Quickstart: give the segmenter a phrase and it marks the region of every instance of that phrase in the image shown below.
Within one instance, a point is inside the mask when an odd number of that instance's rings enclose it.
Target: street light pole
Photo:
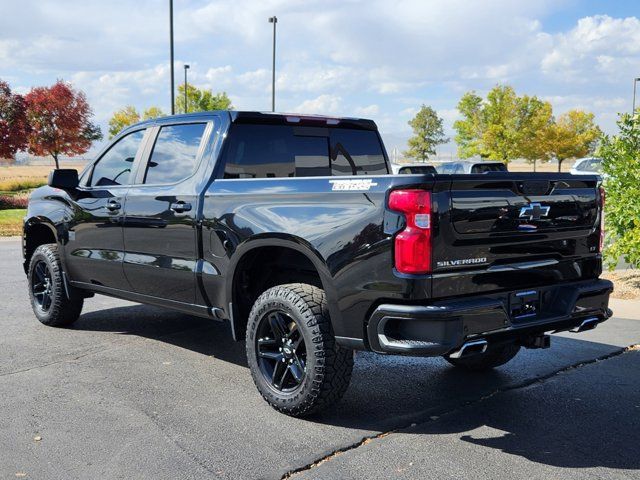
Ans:
[[[173,0],[169,0],[170,31],[170,67],[171,83],[171,114],[174,115],[175,113],[175,89],[174,58],[174,50],[173,27]]]
[[[635,115],[635,111],[636,95],[636,86],[638,81],[640,81],[640,78],[634,78],[633,87],[633,97],[632,112],[632,116]]]
[[[276,51],[276,31],[277,17],[273,16],[269,18],[269,23],[273,23],[273,42],[272,65],[272,112],[275,112],[275,73]]]
[[[188,101],[187,90],[187,70],[191,67],[187,64],[185,64],[184,67],[184,93],[185,109],[185,113],[188,113],[188,106],[187,99]]]

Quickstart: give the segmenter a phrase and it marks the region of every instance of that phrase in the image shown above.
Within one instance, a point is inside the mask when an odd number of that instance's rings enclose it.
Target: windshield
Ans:
[[[591,172],[595,172],[600,173],[602,170],[602,163],[601,159],[589,159],[581,162],[577,165],[575,169],[579,171]]]

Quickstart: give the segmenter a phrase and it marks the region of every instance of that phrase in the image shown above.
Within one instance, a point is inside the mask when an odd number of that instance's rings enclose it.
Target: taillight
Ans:
[[[395,190],[390,193],[388,205],[391,210],[402,212],[406,219],[406,227],[395,237],[395,267],[398,272],[408,274],[423,274],[431,271],[431,193],[426,191],[415,189]]]
[[[604,208],[605,210],[605,204],[606,196],[604,188],[601,186],[599,187],[600,199],[600,209],[601,207],[600,216],[600,229],[599,248],[599,252],[602,253],[603,249],[605,234],[605,225],[604,221],[605,213]]]

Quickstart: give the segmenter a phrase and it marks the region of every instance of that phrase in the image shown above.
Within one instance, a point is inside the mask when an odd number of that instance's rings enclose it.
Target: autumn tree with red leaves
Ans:
[[[27,146],[30,127],[27,120],[25,99],[20,95],[13,94],[8,84],[0,79],[0,158],[13,159],[17,151],[22,150]]]
[[[27,108],[27,115],[31,129],[28,139],[28,148],[30,153],[40,156],[51,155],[55,161],[56,168],[60,168],[58,160],[60,155],[80,155],[88,151],[93,141],[102,139],[102,134],[99,128],[89,120],[93,114],[83,92],[74,90],[71,86],[60,79],[52,87],[41,87],[33,88],[25,97]]]

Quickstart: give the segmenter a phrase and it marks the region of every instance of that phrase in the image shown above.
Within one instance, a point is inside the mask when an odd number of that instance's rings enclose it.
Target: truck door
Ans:
[[[211,121],[188,121],[155,126],[149,142],[149,152],[138,170],[135,182],[127,192],[124,225],[124,272],[134,291],[141,294],[184,303],[193,304],[196,300],[196,281],[195,274],[198,260],[197,215],[200,176],[195,174],[202,160],[206,138],[212,129]]]
[[[145,128],[127,134],[115,142],[94,164],[79,188],[73,206],[75,213],[69,228],[69,236],[65,251],[66,266],[70,277],[74,281],[112,288],[127,289],[128,287],[123,271],[123,250],[122,216],[126,192],[132,180],[134,167],[139,161],[144,144]]]

